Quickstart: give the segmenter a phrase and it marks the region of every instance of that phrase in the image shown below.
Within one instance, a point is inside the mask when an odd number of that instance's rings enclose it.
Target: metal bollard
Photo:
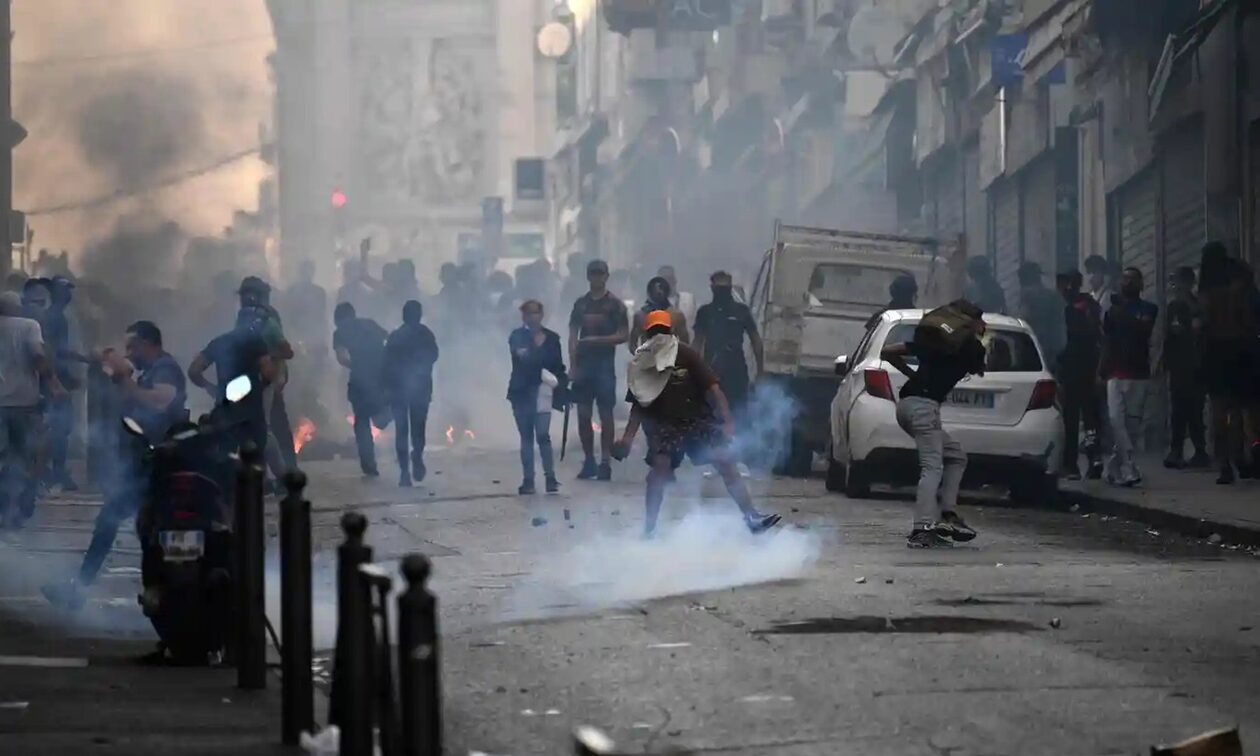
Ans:
[[[427,557],[411,553],[402,561],[401,570],[409,586],[398,598],[398,650],[403,749],[404,756],[439,756],[442,752],[442,723],[437,600],[426,586],[432,567]]]
[[[330,700],[330,720],[341,729],[341,756],[372,756],[374,749],[373,726],[373,705],[371,685],[371,666],[375,657],[370,608],[370,594],[365,583],[359,576],[359,567],[372,560],[372,549],[363,543],[367,521],[361,513],[349,512],[342,516],[341,525],[346,535],[345,543],[338,548],[338,621],[333,682]]]
[[[311,504],[302,496],[308,480],[301,471],[292,471],[286,474],[284,481],[288,494],[280,505],[280,541],[282,648],[282,743],[289,745],[298,745],[302,731],[315,731],[313,672],[313,616]]]
[[[265,550],[265,534],[263,516],[263,476],[261,451],[251,444],[241,450],[242,463],[238,473],[235,507],[235,525],[237,600],[237,688],[249,690],[260,690],[266,687],[265,576],[264,572]]]
[[[376,700],[375,723],[379,732],[379,750],[382,756],[398,756],[399,725],[392,671],[392,657],[389,633],[388,599],[393,583],[391,575],[376,564],[360,565],[360,576],[365,585],[372,603],[371,610],[375,624],[374,628],[375,656],[372,670],[374,693]],[[377,596],[372,596],[374,590]]]

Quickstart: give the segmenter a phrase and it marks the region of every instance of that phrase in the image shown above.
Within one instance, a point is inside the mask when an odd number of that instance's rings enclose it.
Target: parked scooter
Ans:
[[[219,407],[199,424],[189,423],[173,427],[162,442],[148,449],[145,459],[149,482],[136,522],[142,548],[142,593],[138,598],[145,614],[150,618],[167,658],[177,664],[201,665],[222,662],[231,636],[234,579],[232,573],[233,489],[237,464],[235,426],[224,418],[230,405],[238,403],[254,390],[249,378],[242,375],[229,383],[226,389],[227,406]],[[133,419],[124,417],[123,423],[130,434],[143,440],[143,428]]]

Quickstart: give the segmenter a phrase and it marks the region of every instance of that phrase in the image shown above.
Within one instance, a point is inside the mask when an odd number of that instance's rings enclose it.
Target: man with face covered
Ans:
[[[635,315],[630,337],[627,344],[632,355],[645,338],[644,320],[648,314],[654,311],[665,311],[670,313],[674,325],[673,332],[682,343],[690,343],[691,339],[688,327],[688,319],[672,298],[672,284],[664,276],[656,276],[649,281],[647,287],[647,298],[644,304]]]
[[[1158,314],[1158,306],[1140,297],[1144,285],[1141,270],[1130,267],[1123,270],[1119,291],[1111,295],[1103,326],[1104,341],[1099,377],[1105,382],[1107,403],[1113,439],[1113,450],[1108,459],[1105,473],[1106,479],[1110,484],[1130,487],[1138,485],[1143,480],[1135,461],[1135,445],[1142,429],[1151,376],[1150,353],[1151,337]]]
[[[750,382],[744,351],[744,338],[748,338],[756,363],[757,376],[764,372],[764,355],[763,344],[750,309],[747,305],[736,301],[733,292],[733,278],[726,271],[717,271],[710,278],[712,302],[700,307],[696,314],[694,347],[717,375],[734,416],[740,418],[748,397]]]

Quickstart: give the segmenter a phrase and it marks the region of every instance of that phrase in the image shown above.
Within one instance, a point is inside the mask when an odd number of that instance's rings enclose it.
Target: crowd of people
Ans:
[[[1154,378],[1167,376],[1170,446],[1163,465],[1171,469],[1217,467],[1220,485],[1232,484],[1238,477],[1260,477],[1260,296],[1251,266],[1230,254],[1222,243],[1212,241],[1202,248],[1199,268],[1180,267],[1170,273],[1164,313],[1144,296],[1148,286],[1140,269],[1120,268],[1097,254],[1085,260],[1085,275],[1076,269],[1057,272],[1055,290],[1045,285],[1040,265],[1028,261],[1019,268],[1019,315],[1031,325],[1059,383],[1066,431],[1063,477],[1081,479],[1080,457],[1085,456],[1085,477],[1131,488],[1143,481],[1136,455],[1152,419]],[[966,297],[986,312],[1007,313],[1006,300],[986,257],[969,260]],[[1205,422],[1205,399],[1209,407],[1210,425]]]

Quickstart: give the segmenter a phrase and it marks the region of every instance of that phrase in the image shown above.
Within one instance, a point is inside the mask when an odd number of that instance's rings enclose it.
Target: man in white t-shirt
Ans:
[[[66,395],[52,368],[52,363],[45,354],[41,328],[37,321],[22,316],[22,305],[19,295],[13,292],[0,293],[0,456],[7,472],[0,480],[0,522],[4,527],[16,529],[33,513],[37,483],[34,464],[43,425],[41,410],[41,379],[54,399]]]

